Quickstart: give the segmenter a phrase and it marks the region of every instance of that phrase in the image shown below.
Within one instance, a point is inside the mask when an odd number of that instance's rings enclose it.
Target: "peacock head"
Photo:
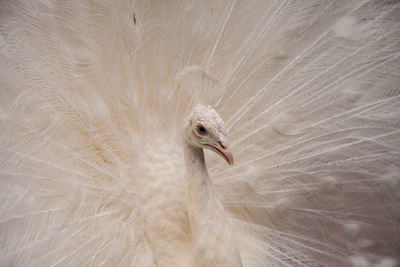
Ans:
[[[185,137],[187,142],[192,145],[198,147],[212,150],[221,156],[231,165],[233,164],[233,156],[229,149],[229,145],[227,139],[223,121],[217,112],[210,106],[205,106],[201,104],[197,104],[193,109],[187,121],[185,129]]]

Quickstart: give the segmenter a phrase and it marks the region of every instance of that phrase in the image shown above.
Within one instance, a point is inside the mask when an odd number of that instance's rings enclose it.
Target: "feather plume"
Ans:
[[[182,121],[197,102],[214,106],[225,122],[236,164],[230,168],[213,154],[206,152],[207,165],[236,237],[244,266],[369,266],[392,267],[399,265],[400,231],[400,2],[391,0],[371,0],[196,1],[107,1],[3,0],[0,6],[0,266],[155,266],[157,259],[145,228],[148,209],[143,198],[159,198],[158,207],[180,217],[186,215],[180,210],[175,210],[174,201],[186,192],[173,175],[167,183],[158,183],[156,178],[169,173],[181,173],[183,162],[181,138]],[[172,229],[163,217],[153,216],[157,227],[166,228],[185,239],[191,235],[185,228]],[[179,250],[178,258],[186,258],[191,251]],[[167,247],[170,241],[167,235],[159,240]],[[165,191],[176,192],[163,198]]]

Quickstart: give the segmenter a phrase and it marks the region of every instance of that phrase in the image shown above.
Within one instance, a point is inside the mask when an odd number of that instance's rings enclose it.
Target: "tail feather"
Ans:
[[[218,191],[231,218],[245,266],[395,266],[399,264],[400,186],[399,173],[400,85],[400,3],[396,1],[306,1],[296,0],[274,1],[41,1],[1,1],[0,6],[0,220],[0,261],[2,265],[123,265],[152,266],[155,262],[142,227],[141,210],[137,197],[143,189],[146,168],[151,171],[153,165],[142,160],[141,153],[147,149],[145,144],[154,133],[175,143],[178,156],[181,121],[196,102],[214,105],[226,122],[236,163],[229,169],[212,154],[207,154],[208,165]]]

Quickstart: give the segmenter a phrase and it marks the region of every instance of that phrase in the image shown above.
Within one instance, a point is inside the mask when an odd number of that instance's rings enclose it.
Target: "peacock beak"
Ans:
[[[221,135],[221,136],[218,141],[214,146],[208,145],[207,146],[212,150],[218,154],[226,160],[228,164],[233,165],[234,162],[232,153],[231,153],[229,149],[229,145],[225,137]]]
[[[227,162],[229,165],[233,165],[234,163],[233,157],[232,153],[228,150],[223,151],[221,152],[223,157],[224,157]]]

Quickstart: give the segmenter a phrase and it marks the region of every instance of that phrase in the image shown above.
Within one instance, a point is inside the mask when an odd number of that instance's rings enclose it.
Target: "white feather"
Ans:
[[[173,265],[179,261],[186,267],[192,250],[175,242],[176,236],[190,243],[191,233],[187,226],[185,205],[181,205],[187,189],[181,177],[185,175],[181,137],[182,122],[197,102],[213,105],[224,120],[236,164],[231,168],[213,154],[206,153],[207,165],[235,236],[244,266],[398,266],[400,261],[400,138],[400,5],[398,1],[296,0],[270,1],[101,1],[4,0],[0,5],[0,266],[136,266]],[[158,247],[168,246],[177,252],[174,258],[165,257],[151,245],[151,240],[158,240]]]

